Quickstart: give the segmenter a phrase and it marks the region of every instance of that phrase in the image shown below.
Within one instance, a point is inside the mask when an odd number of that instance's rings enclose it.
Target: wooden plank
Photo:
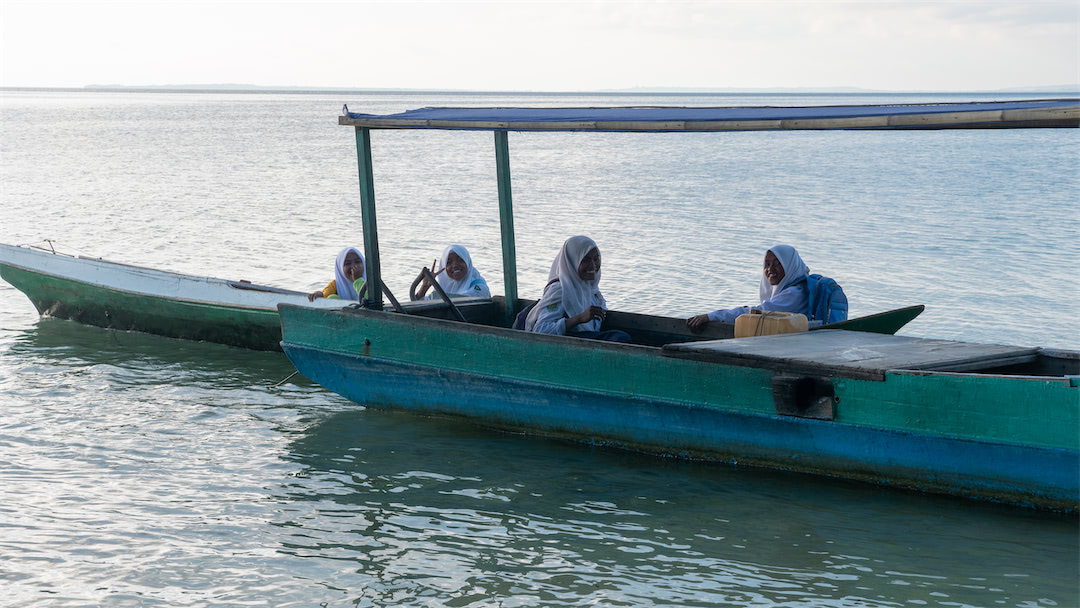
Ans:
[[[1075,127],[1080,125],[1080,104],[1067,99],[1053,106],[1000,109],[971,109],[995,104],[986,102],[946,104],[913,104],[911,113],[896,113],[893,106],[881,106],[880,113],[873,113],[874,106],[866,106],[868,113],[856,115],[816,116],[777,118],[766,116],[758,118],[733,117],[729,119],[718,114],[715,120],[679,120],[675,118],[631,118],[620,120],[574,119],[562,120],[537,120],[526,117],[503,120],[488,117],[473,119],[467,117],[426,119],[364,115],[347,115],[339,117],[339,125],[378,129],[450,129],[536,131],[609,131],[658,132],[706,131],[786,130],[859,129],[910,129]],[[939,111],[946,105],[953,111]],[[913,111],[926,106],[926,112]],[[660,111],[674,108],[655,108]]]
[[[1037,348],[982,344],[837,330],[821,330],[812,332],[761,337],[666,345],[663,349],[664,355],[725,364],[762,368],[801,374],[883,380],[885,371],[902,369],[921,370],[964,371],[1034,360],[1038,354]]]
[[[776,413],[780,415],[823,420],[835,420],[835,390],[831,381],[827,379],[777,373],[773,375],[771,383]]]
[[[818,130],[864,128],[881,128],[889,126],[891,118],[887,116],[858,116],[854,117],[822,118],[786,119],[781,122],[781,129],[790,130]]]
[[[241,280],[239,281],[225,281],[230,287],[241,290],[290,295],[301,295],[306,296],[308,293],[299,291],[255,284]]]
[[[990,123],[1002,121],[1002,114],[1000,110],[990,110],[986,111],[964,111],[944,113],[906,114],[889,116],[888,121],[888,126],[921,126],[960,125],[970,123]]]
[[[1002,110],[1002,119],[1009,122],[1038,121],[1073,120],[1080,119],[1080,106],[1073,106],[1064,107],[1040,108],[1009,110]]]
[[[714,131],[746,131],[769,130],[780,130],[782,127],[782,121],[778,119],[771,120],[743,120],[721,121],[695,121],[686,123],[685,131],[701,131],[705,132]]]

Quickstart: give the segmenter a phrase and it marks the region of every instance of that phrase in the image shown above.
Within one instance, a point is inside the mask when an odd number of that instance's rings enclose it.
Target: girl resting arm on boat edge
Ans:
[[[601,258],[597,245],[591,238],[584,236],[575,236],[566,240],[552,264],[549,273],[549,281],[539,301],[528,314],[525,324],[526,331],[620,342],[630,342],[630,335],[620,330],[600,331],[607,314],[606,303],[599,289]]]
[[[361,251],[354,247],[346,247],[338,254],[335,264],[335,278],[323,290],[310,293],[307,297],[310,302],[318,298],[324,297],[358,301],[365,285],[365,262]]]
[[[717,310],[709,313],[691,317],[686,320],[686,324],[691,331],[699,332],[710,322],[722,322],[733,323],[740,315],[748,313],[753,310],[806,313],[809,305],[806,278],[809,274],[809,270],[795,249],[788,245],[775,245],[766,252],[759,290],[761,303],[752,307],[748,306]]]
[[[446,247],[442,253],[441,258],[433,263],[431,270],[436,277],[439,284],[448,295],[461,295],[481,297],[491,297],[490,290],[485,280],[472,263],[470,255],[465,247],[461,245],[454,244]],[[410,291],[410,299],[415,300],[424,299],[431,284],[423,273],[418,278],[419,290],[415,292]],[[433,299],[440,297],[434,293],[426,298]]]

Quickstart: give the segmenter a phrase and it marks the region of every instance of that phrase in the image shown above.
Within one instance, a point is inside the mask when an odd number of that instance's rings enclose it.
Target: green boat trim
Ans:
[[[281,333],[277,305],[283,303],[338,309],[345,304],[340,301],[320,300],[309,304],[304,293],[245,282],[190,276],[91,258],[81,258],[38,249],[0,244],[0,277],[27,296],[41,315],[71,320],[89,325],[120,330],[145,332],[174,338],[213,342],[257,350],[280,350]]]

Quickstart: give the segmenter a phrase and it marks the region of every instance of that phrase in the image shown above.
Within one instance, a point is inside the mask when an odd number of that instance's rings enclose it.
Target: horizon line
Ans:
[[[737,87],[718,88],[704,87],[652,87],[642,86],[616,89],[574,90],[557,91],[547,90],[420,88],[388,88],[328,87],[291,85],[277,86],[224,83],[210,84],[150,85],[89,84],[77,87],[25,86],[0,86],[0,90],[88,92],[225,92],[242,93],[265,92],[302,93],[365,93],[372,94],[395,93],[458,93],[487,95],[498,94],[571,95],[606,94],[650,95],[662,94],[683,95],[788,93],[793,94],[970,94],[1005,93],[1080,93],[1080,84],[1047,85],[970,90],[942,90],[920,89],[897,90],[889,89],[871,89],[849,86],[821,87],[763,87],[759,88]]]

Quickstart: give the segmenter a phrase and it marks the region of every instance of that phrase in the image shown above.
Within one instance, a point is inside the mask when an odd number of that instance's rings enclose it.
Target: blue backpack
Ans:
[[[808,320],[811,327],[848,320],[848,300],[842,289],[833,279],[817,274],[811,274],[807,276],[808,302]]]
[[[525,328],[527,317],[531,310],[540,302],[538,301],[526,307],[517,314],[514,322],[511,329],[524,330]],[[549,281],[546,286],[545,284],[544,293],[550,285],[559,281],[557,277]]]

